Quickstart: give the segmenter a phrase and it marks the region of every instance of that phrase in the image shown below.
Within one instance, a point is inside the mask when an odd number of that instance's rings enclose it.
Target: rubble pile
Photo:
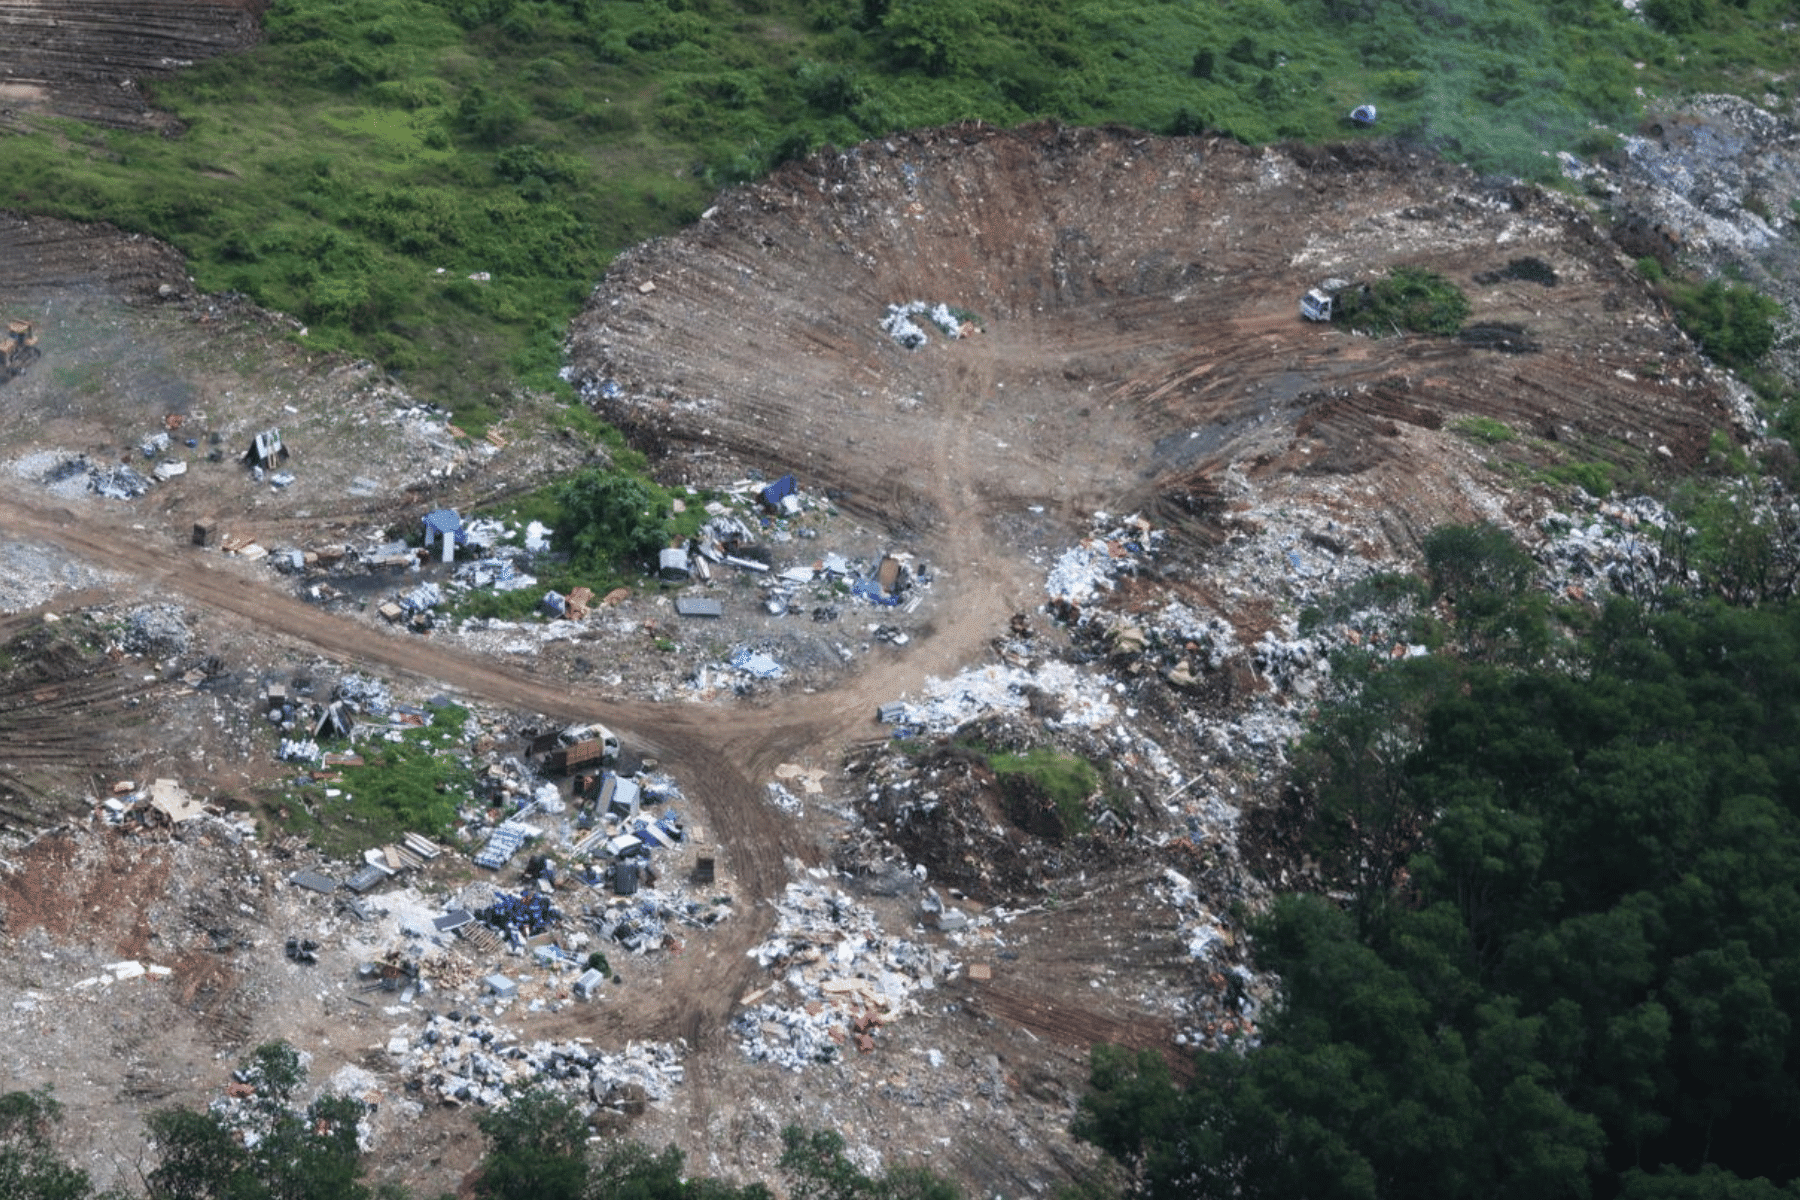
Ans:
[[[1680,571],[1678,556],[1665,554],[1665,540],[1680,522],[1657,501],[1642,496],[1619,501],[1592,503],[1584,513],[1553,513],[1538,523],[1545,540],[1536,553],[1552,590],[1577,598],[1586,596],[1597,600],[1608,591],[1639,598],[1656,595],[1667,586],[1680,586],[1692,581]]]
[[[460,563],[453,574],[454,584],[465,590],[487,590],[502,591],[525,590],[536,586],[538,580],[520,567],[519,556],[524,552],[508,547],[497,547],[486,557]]]
[[[893,880],[883,890],[912,889],[922,877],[988,902],[1044,893],[1052,880],[1076,861],[1063,847],[1023,836],[1015,826],[994,820],[994,782],[991,773],[974,758],[952,746],[935,746],[920,754],[904,754],[889,746],[874,746],[848,765],[849,774],[860,777],[865,787],[857,806],[863,822],[843,839],[835,859],[840,868],[863,878]]]
[[[356,673],[352,673],[341,678],[334,689],[334,697],[371,716],[383,716],[394,710],[395,706],[391,692],[386,685],[375,679]]]
[[[264,1094],[268,1087],[253,1071],[234,1071],[223,1095],[209,1103],[209,1110],[225,1131],[247,1148],[253,1148],[271,1134],[282,1117],[297,1118],[305,1116],[299,1107],[289,1105],[285,1111]],[[339,1092],[357,1106],[356,1137],[359,1147],[366,1150],[373,1144],[375,1107],[361,1095]],[[302,1055],[302,1066],[310,1059],[310,1055]],[[321,1093],[333,1091],[326,1087]]]
[[[134,499],[147,494],[153,482],[163,482],[187,472],[187,463],[176,460],[166,460],[158,463],[147,476],[126,463],[96,462],[85,454],[60,451],[40,451],[15,461],[14,470],[20,477],[34,480],[57,497],[71,499],[90,493],[109,499]],[[143,442],[144,458],[153,458],[169,448],[170,440],[165,432]]]
[[[929,339],[925,331],[913,318],[922,317],[946,336],[954,340],[966,336],[977,328],[972,322],[945,303],[932,304],[916,300],[901,304],[889,305],[884,316],[878,322],[878,326],[905,349],[916,349],[926,344]]]
[[[843,1047],[853,1042],[860,1050],[872,1050],[879,1026],[917,1007],[912,993],[934,988],[937,980],[955,968],[946,956],[930,947],[885,935],[873,913],[838,891],[812,882],[790,883],[778,904],[775,935],[748,952],[777,977],[774,982],[745,996],[733,1028],[747,1057],[792,1069],[835,1060]]]
[[[395,1031],[387,1045],[410,1089],[446,1103],[503,1107],[513,1095],[538,1087],[550,1087],[577,1103],[619,1107],[667,1100],[684,1078],[685,1046],[653,1042],[629,1042],[623,1051],[611,1052],[596,1048],[589,1040],[531,1041],[481,1015],[452,1012],[431,1016],[417,1033],[405,1027]]]
[[[1111,525],[1109,514],[1098,512],[1094,514],[1095,532],[1079,544],[1064,551],[1050,568],[1046,580],[1046,590],[1052,598],[1073,605],[1087,604],[1099,591],[1110,590],[1119,576],[1135,572],[1162,547],[1164,531],[1152,529],[1148,521],[1135,514],[1116,526]]]
[[[697,929],[709,928],[730,915],[729,900],[724,898],[704,903],[672,891],[642,889],[630,896],[588,913],[587,922],[601,938],[616,942],[637,955],[668,948],[676,942],[671,927],[680,926]]]
[[[946,733],[978,718],[1000,712],[1016,712],[1028,709],[1038,693],[1060,698],[1062,716],[1045,724],[1052,726],[1096,727],[1115,720],[1118,710],[1111,694],[1116,682],[1102,674],[1086,671],[1060,660],[1048,660],[1032,667],[989,665],[969,669],[950,679],[928,678],[922,699],[895,702],[894,722],[910,730]]]
[[[127,652],[157,658],[172,658],[186,655],[190,650],[192,638],[183,610],[176,605],[147,605],[133,610],[127,615],[125,627],[121,635],[121,645]]]

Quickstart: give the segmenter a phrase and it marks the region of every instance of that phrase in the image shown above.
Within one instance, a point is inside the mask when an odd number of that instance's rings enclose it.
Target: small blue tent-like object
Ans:
[[[424,534],[427,541],[439,541],[445,533],[451,534],[456,545],[465,545],[466,535],[459,514],[453,509],[440,509],[427,514],[423,519]]]
[[[1374,104],[1362,104],[1353,109],[1349,115],[1351,121],[1357,125],[1366,127],[1375,125],[1377,118],[1377,110]]]

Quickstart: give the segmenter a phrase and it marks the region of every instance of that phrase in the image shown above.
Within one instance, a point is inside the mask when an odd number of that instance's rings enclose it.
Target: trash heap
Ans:
[[[734,669],[761,679],[779,679],[785,672],[783,667],[768,653],[743,646],[735,649],[731,652],[729,661]]]
[[[272,1133],[283,1119],[306,1119],[303,1106],[290,1102],[284,1105],[274,1102],[276,1087],[263,1077],[260,1067],[253,1063],[247,1067],[233,1071],[223,1093],[209,1104],[209,1111],[231,1138],[246,1148],[253,1149]],[[332,1092],[353,1102],[356,1107],[356,1137],[358,1146],[365,1149],[373,1145],[375,1106],[360,1093],[367,1089],[341,1090],[328,1085],[321,1093]],[[302,1052],[299,1058],[302,1069],[308,1065],[311,1056]]]
[[[511,591],[532,588],[537,585],[537,579],[520,568],[514,558],[503,556],[510,552],[505,548],[499,548],[488,557],[458,564],[453,576],[453,584],[465,590],[478,590]]]
[[[915,349],[927,343],[929,339],[925,331],[913,318],[922,317],[946,336],[956,340],[975,330],[972,322],[967,321],[948,305],[944,303],[931,304],[916,300],[901,304],[889,305],[885,314],[878,322],[879,327],[905,349]]]
[[[182,657],[190,651],[192,636],[183,611],[178,605],[144,605],[129,612],[121,638],[121,646],[128,653],[157,658]]]
[[[94,466],[89,477],[91,490],[99,496],[110,499],[134,499],[146,494],[152,481],[128,465]]]
[[[416,1034],[406,1027],[396,1030],[387,1044],[410,1091],[421,1091],[447,1104],[503,1107],[515,1094],[545,1086],[575,1102],[622,1108],[667,1100],[684,1078],[685,1045],[653,1042],[629,1042],[623,1051],[605,1052],[586,1039],[525,1042],[519,1035],[479,1014],[452,1012],[431,1016]]]
[[[1178,935],[1190,958],[1206,962],[1232,943],[1232,936],[1219,919],[1204,906],[1192,881],[1186,876],[1172,868],[1165,868],[1160,877],[1151,884],[1153,893],[1175,910],[1178,916]]]
[[[371,716],[385,716],[395,708],[392,695],[386,685],[375,679],[355,673],[341,677],[334,690],[335,698],[344,702],[356,709]]]
[[[1197,970],[1195,990],[1181,1000],[1182,1021],[1174,1040],[1178,1046],[1217,1049],[1237,1041],[1254,1047],[1260,1038],[1257,1021],[1262,1010],[1275,996],[1278,982],[1271,976],[1259,975],[1240,962],[1236,937],[1223,919],[1206,905],[1192,879],[1173,868],[1166,868],[1149,884],[1149,892],[1176,912],[1177,934]]]
[[[1164,531],[1152,529],[1147,519],[1135,514],[1115,526],[1107,513],[1094,513],[1094,532],[1077,545],[1064,551],[1050,568],[1046,581],[1046,590],[1053,599],[1064,605],[1079,606],[1090,602],[1099,591],[1112,589],[1116,577],[1136,572],[1143,562],[1160,550],[1165,536]]]
[[[1046,725],[1094,728],[1108,724],[1118,716],[1112,696],[1112,681],[1103,675],[1083,671],[1061,660],[1048,660],[1031,667],[988,665],[969,669],[950,679],[928,678],[922,699],[883,705],[883,719],[907,732],[950,732],[972,720],[998,712],[1026,711],[1035,693],[1057,696],[1062,706],[1062,716]]]
[[[629,898],[589,912],[586,920],[600,937],[618,943],[637,955],[669,947],[676,940],[671,928],[678,926],[696,929],[710,928],[730,915],[729,902],[703,903],[678,894],[653,890],[640,890]]]
[[[746,995],[732,1026],[747,1057],[793,1070],[836,1060],[847,1045],[872,1051],[879,1027],[916,1008],[913,993],[934,988],[936,980],[954,967],[948,957],[933,948],[885,935],[872,912],[834,889],[809,882],[790,883],[778,905],[775,935],[748,952],[775,975],[775,981]]]
[[[1663,548],[1673,526],[1680,533],[1678,519],[1654,499],[1639,496],[1619,502],[1595,502],[1584,512],[1551,514],[1539,523],[1546,540],[1536,555],[1545,568],[1552,590],[1578,597],[1584,594],[1596,600],[1609,591],[1631,596],[1653,595],[1667,586],[1679,586],[1689,582],[1680,571],[1678,555],[1666,555]]]
[[[476,914],[478,919],[504,936],[514,944],[546,932],[562,921],[562,915],[548,897],[534,889],[528,888],[517,894],[497,893],[493,902]]]
[[[838,616],[836,603],[846,596],[880,607],[895,607],[912,600],[914,587],[930,584],[930,574],[904,553],[879,554],[860,562],[833,551],[780,566],[775,547],[819,536],[806,517],[821,508],[821,501],[796,487],[791,476],[785,476],[770,486],[752,478],[726,486],[727,500],[713,500],[706,505],[707,520],[686,547],[666,550],[676,561],[665,561],[663,577],[668,582],[712,582],[717,567],[761,576],[762,606],[772,615],[809,615],[822,622]]]

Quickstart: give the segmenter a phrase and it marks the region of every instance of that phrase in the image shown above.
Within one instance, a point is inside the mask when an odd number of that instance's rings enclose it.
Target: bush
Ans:
[[[1668,296],[1685,331],[1698,342],[1706,354],[1731,369],[1742,370],[1752,366],[1772,347],[1774,340],[1774,319],[1782,311],[1778,302],[1746,285],[1728,285],[1716,278],[1699,287],[1675,287]]]
[[[664,503],[643,480],[593,469],[574,477],[557,489],[556,497],[563,516],[554,526],[556,543],[570,553],[574,563],[599,568],[652,557],[665,543]]]
[[[1503,444],[1515,440],[1516,435],[1512,429],[1503,422],[1491,418],[1478,416],[1459,420],[1452,424],[1453,431],[1476,441],[1489,445]]]
[[[1335,317],[1356,328],[1378,336],[1391,329],[1441,335],[1455,335],[1471,311],[1466,295],[1446,277],[1419,268],[1401,267],[1367,288],[1339,294]]]

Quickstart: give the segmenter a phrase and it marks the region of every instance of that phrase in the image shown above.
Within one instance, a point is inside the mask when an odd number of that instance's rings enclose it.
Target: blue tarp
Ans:
[[[785,474],[761,490],[761,498],[764,504],[772,508],[778,507],[783,499],[797,491],[797,484],[793,474]]]
[[[900,596],[890,596],[883,592],[879,584],[871,580],[859,580],[851,585],[852,595],[877,605],[890,607],[900,605]]]

